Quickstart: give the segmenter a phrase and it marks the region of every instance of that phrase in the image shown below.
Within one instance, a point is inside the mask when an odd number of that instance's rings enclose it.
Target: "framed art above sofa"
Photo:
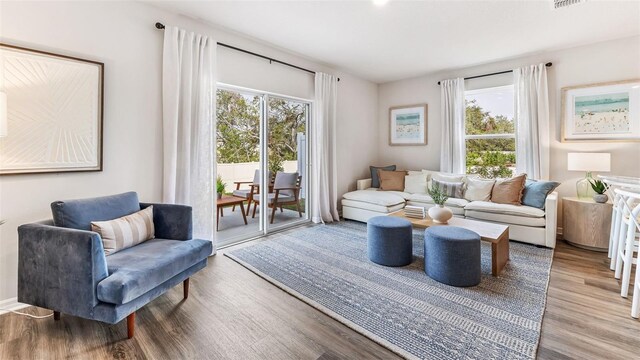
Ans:
[[[562,141],[640,141],[640,79],[568,87],[562,88],[562,128],[561,137]]]
[[[427,104],[419,104],[414,105],[391,107],[389,110],[389,145],[395,146],[410,145],[427,145]]]

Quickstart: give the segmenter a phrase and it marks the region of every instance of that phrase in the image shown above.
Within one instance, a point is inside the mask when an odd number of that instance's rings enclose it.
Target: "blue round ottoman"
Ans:
[[[368,220],[367,225],[367,229],[368,245],[367,243],[368,256],[371,261],[380,265],[397,267],[407,265],[411,263],[413,259],[412,248],[412,225],[408,220],[397,217],[389,216],[378,216]]]
[[[434,226],[427,229],[424,234],[425,272],[428,276],[437,281],[445,284],[460,287],[475,286],[481,282],[481,251],[480,236],[472,231],[458,227],[450,226]]]

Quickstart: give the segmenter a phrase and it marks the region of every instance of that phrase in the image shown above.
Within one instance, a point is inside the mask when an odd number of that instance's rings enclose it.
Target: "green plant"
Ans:
[[[603,194],[608,190],[608,186],[603,182],[600,180],[595,180],[593,181],[589,181],[593,190],[598,194]]]
[[[226,184],[223,181],[221,177],[222,176],[217,176],[216,181],[216,190],[218,194],[223,194],[225,191]]]
[[[438,205],[443,206],[446,201],[447,201],[448,197],[439,187],[431,186],[432,187],[428,188],[428,193],[432,199],[434,203]]]

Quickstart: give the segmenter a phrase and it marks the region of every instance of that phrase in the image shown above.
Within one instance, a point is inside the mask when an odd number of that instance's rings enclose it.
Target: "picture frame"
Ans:
[[[640,79],[628,80],[567,87],[561,88],[561,142],[635,142],[640,141]]]
[[[416,146],[427,145],[428,141],[428,118],[428,104],[416,104],[411,105],[391,107],[389,110],[389,146]]]
[[[6,94],[7,131],[5,136],[0,138],[0,175],[97,171],[103,171],[103,119],[104,97],[104,63],[85,59],[17,46],[0,42],[0,90]]]

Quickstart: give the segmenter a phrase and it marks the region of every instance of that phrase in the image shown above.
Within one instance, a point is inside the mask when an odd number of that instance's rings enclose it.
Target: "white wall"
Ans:
[[[379,102],[378,107],[380,132],[378,140],[379,146],[379,165],[385,165],[395,163],[402,169],[439,169],[441,136],[440,115],[440,90],[437,82],[444,79],[490,73],[543,62],[552,62],[553,66],[547,69],[550,101],[551,129],[551,151],[550,178],[562,183],[558,189],[560,196],[575,196],[575,182],[585,174],[567,171],[567,152],[610,152],[612,157],[611,174],[640,177],[640,142],[598,143],[591,142],[575,143],[564,143],[560,141],[560,104],[561,88],[576,85],[640,78],[640,37],[627,38],[514,59],[462,69],[433,74],[379,85]],[[388,109],[393,106],[428,102],[428,146],[388,147]],[[509,74],[466,81],[466,87],[470,89],[502,85],[511,81]],[[559,226],[563,225],[560,217]]]
[[[218,41],[260,53],[310,69],[328,72],[340,76],[338,112],[339,126],[338,147],[350,153],[361,152],[362,162],[346,157],[338,159],[340,192],[345,192],[354,179],[366,175],[366,165],[376,159],[377,115],[377,85],[357,78],[295,55],[221,30],[203,23],[138,2],[0,2],[0,37],[2,42],[105,62],[104,127],[104,171],[92,173],[0,176],[0,218],[8,221],[0,227],[0,303],[17,295],[17,227],[22,224],[50,217],[49,204],[55,200],[98,196],[133,190],[145,201],[161,201],[161,80],[162,32],[154,28],[156,20],[213,36]],[[225,49],[218,48],[218,80],[222,82],[309,99],[313,98],[313,75]],[[364,128],[359,137],[364,143],[356,146],[345,133]]]

